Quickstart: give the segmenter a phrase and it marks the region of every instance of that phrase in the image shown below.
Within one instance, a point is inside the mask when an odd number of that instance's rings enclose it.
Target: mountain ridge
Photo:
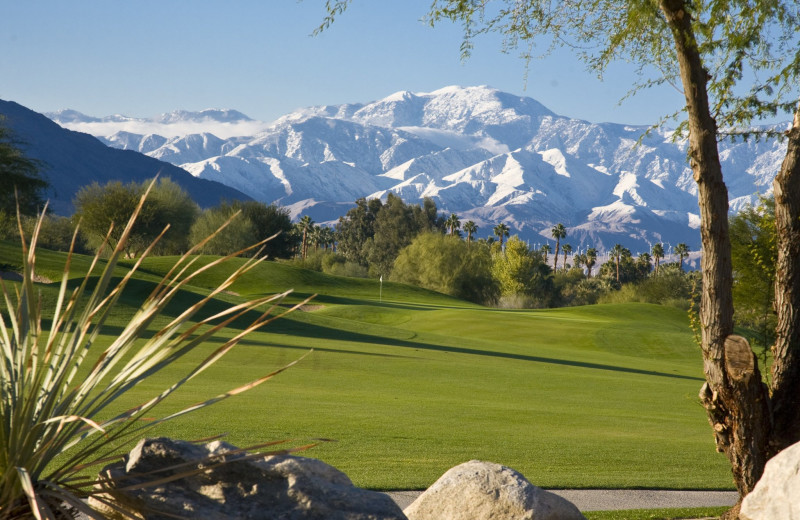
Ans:
[[[102,184],[112,180],[141,182],[156,176],[169,177],[184,188],[191,197],[202,207],[214,206],[224,199],[250,200],[249,196],[225,185],[205,179],[198,179],[179,167],[133,151],[110,148],[91,135],[65,129],[43,115],[30,110],[15,102],[0,100],[0,115],[4,116],[3,121],[23,144],[23,151],[28,157],[41,161],[43,177],[51,184],[45,196],[50,200],[49,210],[57,214],[68,215],[73,214],[72,198],[82,186],[97,182]]]
[[[573,246],[606,249],[619,242],[635,251],[648,250],[652,242],[688,243],[694,251],[700,248],[696,187],[686,157],[685,143],[673,140],[673,131],[659,128],[644,136],[648,127],[615,123],[595,123],[559,116],[531,98],[518,96],[487,87],[449,87],[426,93],[400,91],[374,102],[310,107],[287,114],[253,134],[221,138],[211,132],[168,137],[151,134],[106,135],[102,140],[111,146],[136,150],[176,164],[198,177],[224,183],[263,201],[288,206],[296,219],[302,212],[321,222],[332,222],[360,197],[383,197],[391,191],[410,203],[432,196],[440,211],[457,213],[463,222],[470,218],[479,225],[483,237],[500,221],[533,243],[551,240],[549,229],[558,222],[564,223]],[[749,142],[719,144],[733,211],[755,201],[758,193],[768,193],[783,156],[779,142]]]

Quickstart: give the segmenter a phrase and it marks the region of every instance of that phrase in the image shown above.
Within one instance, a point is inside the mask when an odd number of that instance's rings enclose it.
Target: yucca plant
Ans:
[[[37,238],[42,222],[40,218],[27,244],[22,229],[23,270],[21,283],[12,292],[0,278],[6,309],[0,318],[0,520],[15,518],[66,518],[80,512],[95,518],[102,518],[84,500],[95,491],[86,470],[119,457],[117,447],[158,424],[255,387],[289,366],[194,406],[155,420],[143,421],[144,415],[187,381],[197,376],[230,350],[243,337],[298,306],[277,314],[273,312],[288,292],[243,302],[215,315],[193,321],[200,308],[261,262],[258,255],[243,262],[224,282],[154,333],[149,329],[174,296],[199,274],[263,243],[212,262],[193,271],[201,243],[182,256],[158,284],[107,348],[93,348],[104,324],[130,279],[154,246],[155,241],[123,276],[115,278],[114,270],[123,254],[123,247],[145,199],[147,192],[126,226],[121,240],[103,263],[101,246],[84,278],[73,284],[68,283],[72,251],[68,254],[54,309],[45,310],[34,283]],[[210,338],[214,333],[255,310],[257,317],[179,380],[139,406],[123,411],[113,405],[129,390]],[[44,317],[52,320],[48,330],[43,330]]]

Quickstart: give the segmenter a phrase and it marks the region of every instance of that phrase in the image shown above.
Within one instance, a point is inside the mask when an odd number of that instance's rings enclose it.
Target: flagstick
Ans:
[[[380,279],[379,298],[379,302],[382,303],[382,286],[383,278],[381,274]]]

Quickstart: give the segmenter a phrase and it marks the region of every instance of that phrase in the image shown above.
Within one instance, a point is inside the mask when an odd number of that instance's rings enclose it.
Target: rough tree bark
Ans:
[[[772,398],[773,422],[770,443],[770,456],[800,440],[800,264],[800,177],[800,105],[798,105],[791,129],[787,132],[788,142],[787,153],[780,171],[774,180],[775,214],[778,239],[777,243],[778,255],[776,269],[775,292],[777,319],[776,342],[773,347],[772,382]]]
[[[767,455],[766,449],[769,430],[768,395],[763,384],[755,355],[743,338],[732,336],[733,325],[732,278],[730,242],[728,231],[728,192],[723,180],[717,145],[717,127],[709,106],[707,89],[708,75],[697,47],[689,11],[684,0],[660,0],[660,8],[673,35],[685,97],[689,128],[689,158],[697,185],[701,222],[703,294],[700,311],[705,376],[707,381],[700,394],[715,433],[718,450],[725,453],[731,464],[735,483],[742,498],[751,491],[762,474]],[[738,505],[728,515],[735,518],[738,514]]]

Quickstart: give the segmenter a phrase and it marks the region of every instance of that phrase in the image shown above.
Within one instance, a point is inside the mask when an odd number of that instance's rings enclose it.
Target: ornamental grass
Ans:
[[[197,250],[223,229],[225,225],[179,258],[106,349],[93,346],[128,282],[158,242],[158,237],[121,277],[115,275],[115,268],[124,256],[124,247],[149,190],[128,222],[116,247],[111,248],[107,240],[98,250],[84,278],[69,282],[72,246],[66,260],[55,306],[45,310],[35,280],[37,240],[44,217],[40,217],[27,243],[21,228],[23,279],[12,285],[0,280],[5,306],[0,319],[0,520],[16,518],[54,519],[75,517],[78,512],[95,519],[103,516],[88,505],[87,497],[103,500],[90,474],[103,465],[120,458],[119,447],[160,424],[258,386],[298,361],[202,402],[157,419],[146,415],[167,397],[216,362],[248,334],[303,304],[276,311],[288,292],[254,299],[232,306],[212,316],[193,319],[204,306],[263,260],[258,254],[242,263],[226,280],[161,328],[153,324],[171,300],[199,274],[247,251],[262,247],[264,241],[194,270]],[[249,319],[242,329],[175,382],[140,405],[122,411],[114,404],[131,389],[188,353],[237,319]]]

